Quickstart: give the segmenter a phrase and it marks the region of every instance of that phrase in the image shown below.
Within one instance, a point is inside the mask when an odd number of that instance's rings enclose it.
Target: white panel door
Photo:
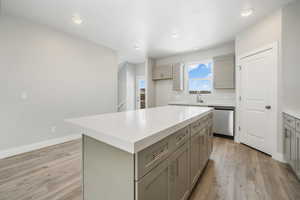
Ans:
[[[277,68],[276,63],[276,59],[277,59],[274,48],[270,48],[250,55],[241,59],[240,61],[241,71],[241,118],[241,142],[268,154],[272,154],[272,146],[274,141],[271,137],[276,137],[276,132],[273,132],[273,126],[276,126],[276,122],[274,116],[275,112],[274,98],[277,85],[276,84],[276,73]]]

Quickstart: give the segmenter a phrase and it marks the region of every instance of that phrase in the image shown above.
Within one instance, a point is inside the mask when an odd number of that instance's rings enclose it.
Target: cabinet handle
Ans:
[[[179,136],[178,135],[176,145],[180,144],[180,143],[186,136],[186,134],[184,134]]]
[[[158,151],[152,154],[152,158],[151,161],[145,166],[149,166],[151,165],[156,161],[160,159],[160,158],[166,154],[167,154],[168,150],[168,145],[166,145]]]

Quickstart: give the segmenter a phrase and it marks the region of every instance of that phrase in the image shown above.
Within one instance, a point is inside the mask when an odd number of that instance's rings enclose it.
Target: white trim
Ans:
[[[286,162],[284,158],[283,154],[276,152],[278,153],[273,154],[272,157],[273,159],[283,163],[287,163]]]
[[[32,151],[51,146],[63,143],[81,138],[81,135],[75,134],[77,135],[72,135],[60,138],[57,138],[49,140],[36,143],[19,147],[13,148],[3,151],[0,152],[0,159],[2,159],[6,158],[20,154],[26,153]]]
[[[144,75],[139,75],[135,77],[135,109],[141,109],[138,103],[139,103],[138,100],[140,96],[140,91],[138,87],[139,85],[139,80],[144,80],[145,82],[145,94],[146,92],[146,80]]]
[[[274,142],[272,142],[272,150],[271,154],[274,159],[279,161],[284,162],[283,156],[282,155],[281,157],[279,153],[277,153],[278,145],[278,136],[280,131],[277,125],[279,123],[278,118],[278,111],[279,107],[278,102],[278,73],[280,65],[279,60],[279,56],[278,41],[275,41],[275,42],[244,54],[243,54],[237,58],[236,63],[237,61],[236,78],[236,102],[237,100],[236,109],[236,130],[235,141],[240,143],[241,139],[241,130],[240,132],[238,128],[240,125],[240,119],[241,105],[239,99],[240,94],[241,96],[240,80],[241,82],[241,71],[238,69],[243,59],[256,54],[259,53],[269,50],[273,50],[273,56],[275,57],[275,61],[274,61],[277,68],[273,73],[275,73],[273,75],[275,79],[275,87],[274,96],[271,98],[274,100],[273,105],[274,103],[273,109],[274,109],[273,130],[274,131],[271,131],[276,133],[273,138],[270,139]]]
[[[257,49],[251,51],[247,53],[245,53],[238,57],[238,66],[240,63],[239,61],[245,58],[246,57],[250,57],[248,56],[254,55],[258,53],[266,51],[271,49],[279,47],[278,46],[278,42],[276,41],[268,45],[266,45]]]

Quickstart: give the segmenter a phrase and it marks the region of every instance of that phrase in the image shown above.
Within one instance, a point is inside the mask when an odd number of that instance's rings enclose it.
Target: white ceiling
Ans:
[[[62,31],[73,34],[111,48],[115,50],[119,53],[120,59],[132,62],[142,62],[146,56],[157,58],[177,54],[183,52],[192,51],[196,48],[202,49],[232,40],[237,33],[263,16],[279,8],[291,0],[2,0],[2,7],[4,14],[27,18],[29,20],[48,25]],[[249,8],[255,9],[254,15],[245,19],[240,16],[241,10]],[[80,25],[74,24],[71,19],[74,14],[80,15],[84,22]],[[140,51],[133,48],[137,43],[140,47]],[[172,33],[177,33],[179,38],[173,38]]]

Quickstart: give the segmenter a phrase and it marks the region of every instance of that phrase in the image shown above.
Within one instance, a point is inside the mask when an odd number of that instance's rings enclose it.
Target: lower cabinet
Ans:
[[[166,160],[157,167],[155,168],[138,182],[136,183],[137,191],[137,195],[139,200],[185,200],[188,198],[190,191],[189,183],[190,179],[189,177],[190,171],[189,157],[190,152],[188,142],[182,146],[175,152],[174,152],[170,158]]]
[[[137,193],[137,199],[140,200],[171,200],[170,195],[169,189],[170,185],[169,177],[170,173],[169,161],[167,160],[161,164],[144,177],[143,176],[142,180],[136,183]]]
[[[189,146],[187,142],[186,144],[179,148],[170,158],[169,164],[170,168],[170,178],[169,176],[170,184],[170,195],[171,199],[169,200],[185,200],[188,198],[190,191],[189,183],[190,179],[189,176],[190,174],[189,153],[190,155]]]
[[[193,187],[195,186],[209,158],[212,148],[212,134],[210,134],[210,127],[206,126],[207,122],[199,121],[203,128],[199,126],[196,131],[193,131],[193,135],[191,137],[191,125],[183,131],[179,131],[165,141],[153,145],[139,155],[146,158],[143,159],[137,156],[138,160],[143,161],[139,163],[148,165],[157,164],[148,171],[147,170],[145,175],[141,177],[137,176],[141,179],[136,181],[136,194],[137,200],[187,200]],[[185,137],[179,137],[181,132],[184,133]],[[142,162],[145,160],[149,160],[151,162]],[[137,167],[138,170],[143,168]]]
[[[211,123],[209,123],[207,128],[208,132],[208,145],[207,143],[208,149],[208,153],[210,157],[211,152],[212,154],[213,148],[213,124]]]
[[[291,163],[292,158],[291,157],[291,130],[289,126],[285,125],[284,128],[284,157],[285,161],[288,161],[286,162]]]
[[[195,185],[196,184],[201,172],[200,165],[200,159],[201,145],[203,144],[200,144],[200,133],[198,133],[191,137],[191,146],[190,150],[191,152],[190,156],[191,155],[190,159],[191,159],[191,187],[192,189]]]
[[[204,168],[208,160],[208,139],[207,130],[205,127],[200,133],[200,156],[199,154],[200,158],[200,172],[201,170],[201,173]]]
[[[296,172],[299,178],[300,178],[300,132],[297,132],[296,135]]]
[[[287,125],[284,125],[284,158],[290,165],[295,171],[297,167],[297,138],[296,131],[292,128]]]
[[[296,132],[295,130],[291,130],[291,165],[294,170],[296,170],[297,166],[297,148],[296,144],[297,146],[296,141],[297,143],[296,138]]]
[[[299,127],[300,123],[297,119],[285,114],[283,119],[284,123],[283,136],[284,156],[285,161],[289,164],[295,173],[298,177],[300,180],[300,132],[298,126],[296,126],[296,122],[299,123]]]

